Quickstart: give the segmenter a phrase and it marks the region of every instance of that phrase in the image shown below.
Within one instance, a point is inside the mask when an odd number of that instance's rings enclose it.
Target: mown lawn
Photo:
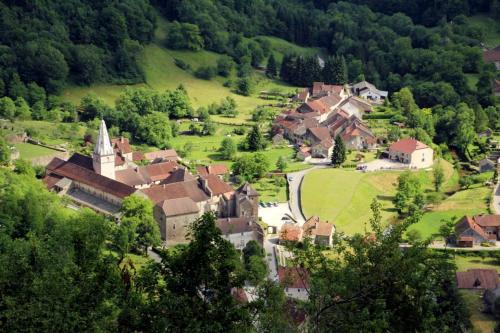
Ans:
[[[439,205],[431,211],[424,214],[421,221],[414,225],[410,226],[409,230],[418,230],[423,238],[433,237],[435,239],[441,225],[451,220],[456,221],[465,215],[473,215],[481,213],[488,213],[488,208],[486,202],[487,198],[491,195],[491,189],[486,187],[478,187],[465,190],[459,191],[447,198]]]
[[[20,153],[20,157],[24,159],[31,159],[44,156],[49,156],[54,154],[58,151],[40,146],[27,143],[17,143],[13,145],[18,149]]]
[[[397,179],[402,172],[388,171],[365,173],[348,170],[328,168],[312,171],[305,176],[302,188],[302,207],[306,216],[316,215],[335,224],[338,230],[350,234],[358,232],[364,232],[365,227],[369,230],[368,221],[371,215],[370,204],[375,197],[382,206],[382,220],[387,223],[397,215],[392,202],[393,197],[396,192]],[[427,192],[432,191],[432,172],[422,170],[414,173],[420,180],[423,188]],[[449,162],[443,161],[441,163],[445,172],[445,178],[448,184],[453,179],[455,171]]]
[[[457,271],[465,271],[469,269],[475,268],[496,269],[500,274],[500,261],[496,258],[492,258],[487,256],[489,251],[482,251],[485,255],[483,259],[479,256],[472,256],[454,255],[454,260],[457,267]]]
[[[468,290],[461,290],[460,292],[470,312],[471,317],[470,318],[473,325],[473,332],[492,333],[496,323],[494,318],[490,315],[482,312],[483,304],[482,291]]]
[[[285,185],[286,183],[283,177],[282,184],[279,183],[280,181],[276,179],[268,178],[264,178],[252,184],[253,187],[259,192],[260,196],[260,202],[286,202],[287,200],[286,189]]]

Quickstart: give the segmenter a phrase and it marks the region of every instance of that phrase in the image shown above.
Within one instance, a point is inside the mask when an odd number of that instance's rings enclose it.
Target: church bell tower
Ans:
[[[103,176],[113,179],[115,179],[115,156],[113,148],[111,145],[106,125],[104,120],[101,120],[98,137],[95,146],[93,154],[93,167],[95,172]]]

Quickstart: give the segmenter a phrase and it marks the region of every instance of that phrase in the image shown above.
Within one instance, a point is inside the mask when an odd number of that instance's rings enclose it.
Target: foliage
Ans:
[[[331,159],[331,163],[334,167],[338,167],[344,163],[346,159],[346,150],[345,145],[340,135],[336,135],[335,141]]]
[[[240,78],[237,82],[237,87],[236,92],[241,95],[246,96],[248,96],[252,94],[254,87],[254,85],[250,77],[245,76],[245,77]]]
[[[235,144],[233,139],[227,137],[222,140],[221,145],[219,149],[219,153],[220,153],[222,158],[228,160],[232,159],[236,154],[237,153],[237,149],[236,144]]]
[[[229,77],[234,66],[234,61],[228,56],[222,56],[217,59],[217,73],[222,76],[225,77]]]
[[[403,173],[398,177],[398,181],[397,192],[393,200],[396,209],[398,210],[399,214],[404,214],[406,213],[411,214],[420,209],[422,209],[425,203],[423,192],[419,179],[412,174],[412,173],[408,171]]]
[[[433,181],[436,192],[439,192],[444,182],[445,175],[442,167],[439,162],[434,166],[433,173]]]
[[[232,171],[235,176],[240,176],[245,180],[249,182],[253,182],[263,177],[269,169],[269,162],[264,154],[258,153],[252,154],[246,154],[242,156],[236,157],[232,166]]]
[[[275,58],[273,53],[271,53],[268,59],[266,69],[266,75],[271,78],[274,78],[278,76],[278,65]]]
[[[215,67],[211,66],[199,66],[194,73],[196,77],[202,79],[209,80],[216,76],[217,72],[217,70]]]
[[[146,143],[160,148],[164,148],[168,146],[168,141],[172,138],[172,134],[168,118],[165,114],[158,112],[154,112],[141,118],[137,129],[137,138],[141,141]]]
[[[175,21],[170,24],[168,29],[166,41],[166,47],[174,49],[185,49],[194,51],[198,51],[202,49],[204,44],[199,29],[197,25],[186,23],[180,23]]]
[[[266,139],[262,133],[260,126],[257,124],[255,124],[248,133],[245,140],[245,149],[247,149],[251,151],[257,151],[265,149],[268,143]]]
[[[8,164],[9,160],[10,162],[11,150],[4,137],[1,135],[2,133],[0,132],[0,165],[3,165]]]
[[[286,160],[283,156],[280,156],[277,161],[276,163],[276,167],[278,171],[283,172],[287,167],[288,166]]]

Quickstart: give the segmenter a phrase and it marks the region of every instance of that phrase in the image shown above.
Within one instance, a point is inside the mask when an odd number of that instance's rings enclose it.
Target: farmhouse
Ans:
[[[217,226],[221,231],[223,239],[224,238],[233,244],[236,249],[241,250],[247,245],[247,243],[253,240],[257,242],[262,246],[263,246],[264,233],[262,227],[256,223],[252,223],[251,219],[243,218],[219,218],[217,221]]]
[[[494,243],[500,239],[499,232],[500,234],[500,215],[477,215],[472,217],[464,216],[455,226],[455,232],[456,236],[451,240],[460,247],[471,247],[474,245],[489,242]]]
[[[429,147],[423,143],[413,138],[409,138],[405,139],[402,139],[394,143],[389,147],[388,153],[390,159],[402,163],[408,164],[410,168],[418,169],[431,167],[433,163],[433,150]]]
[[[143,166],[139,166],[134,163],[134,154],[127,139],[121,138],[110,141],[105,122],[101,121],[98,137],[92,157],[75,154],[65,161],[55,157],[47,167],[44,182],[49,189],[69,197],[77,204],[91,208],[99,212],[119,218],[121,205],[124,198],[131,195],[139,195],[154,202],[154,217],[159,225],[162,238],[168,246],[187,242],[187,227],[192,221],[208,211],[213,211],[221,218],[229,218],[239,225],[244,225],[250,230],[258,230],[257,223],[259,194],[248,183],[235,190],[218,176],[228,169],[206,166],[207,172],[197,177],[191,174],[189,170],[179,165],[177,154],[171,150],[163,150],[144,155],[144,159],[154,163]],[[226,227],[226,236],[231,235]],[[252,237],[258,239],[257,234]],[[246,235],[244,239],[250,239]]]
[[[310,237],[315,244],[319,245],[328,246],[332,246],[333,240],[333,235],[335,228],[333,224],[327,222],[320,221],[319,217],[313,216],[306,221],[303,226],[303,229],[305,237]]]
[[[362,81],[351,86],[351,91],[353,95],[375,102],[380,102],[384,100],[388,96],[388,92],[377,89],[374,85],[366,81]]]
[[[483,56],[484,62],[489,63],[493,63],[498,71],[499,69],[500,71],[500,45],[499,45],[493,49],[489,50],[483,52]]]

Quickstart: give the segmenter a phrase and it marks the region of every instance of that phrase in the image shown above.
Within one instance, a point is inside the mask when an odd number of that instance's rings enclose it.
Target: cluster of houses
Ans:
[[[74,203],[91,208],[102,213],[119,218],[121,205],[126,196],[135,195],[151,200],[154,205],[154,216],[159,225],[162,238],[167,246],[188,242],[188,225],[204,213],[210,211],[216,212],[218,219],[217,223],[224,237],[229,240],[238,248],[244,247],[249,240],[255,240],[262,244],[263,238],[263,231],[257,222],[259,194],[248,183],[234,189],[222,179],[228,170],[225,166],[219,165],[198,168],[198,175],[194,175],[185,167],[180,164],[180,160],[174,150],[161,150],[149,153],[133,152],[127,138],[119,138],[110,140],[105,122],[101,121],[99,132],[92,157],[75,153],[67,161],[56,157],[46,166],[46,175],[43,181],[49,189],[71,198]]]
[[[322,82],[314,82],[312,87],[299,92],[293,99],[301,103],[297,108],[287,110],[277,117],[272,127],[273,143],[286,139],[300,147],[296,157],[304,161],[313,158],[329,158],[333,150],[334,139],[337,135],[341,136],[347,148],[352,150],[373,149],[377,144],[376,138],[362,119],[363,115],[373,111],[373,104],[379,103],[387,97],[387,91],[380,91],[373,85],[365,81],[352,85],[329,85]]]

